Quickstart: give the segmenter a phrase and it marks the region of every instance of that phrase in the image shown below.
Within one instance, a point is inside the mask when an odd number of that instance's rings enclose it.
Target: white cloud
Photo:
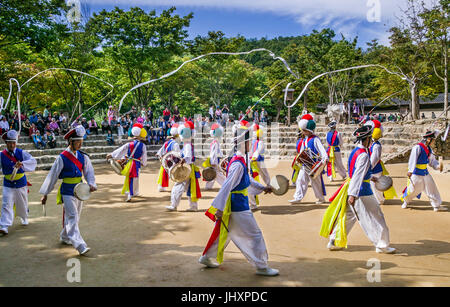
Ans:
[[[347,36],[354,36],[364,30],[372,31],[376,38],[383,38],[383,43],[386,43],[386,28],[383,24],[392,25],[396,23],[395,15],[399,15],[401,6],[404,6],[406,0],[83,0],[90,4],[99,5],[121,5],[152,6],[168,6],[235,10],[255,12],[266,12],[288,17],[292,18],[302,26],[307,29],[330,27],[337,33],[341,33]],[[367,15],[374,2],[380,4],[380,13],[381,21],[368,24]],[[364,29],[360,28],[365,24]],[[428,2],[434,0],[425,0]]]

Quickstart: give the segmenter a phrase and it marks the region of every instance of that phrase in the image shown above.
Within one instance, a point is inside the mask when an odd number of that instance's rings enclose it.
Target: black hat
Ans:
[[[436,132],[434,131],[427,131],[423,136],[423,138],[436,138]]]
[[[356,138],[356,142],[363,140],[372,136],[373,129],[372,126],[366,125],[363,126],[355,130],[353,134]]]

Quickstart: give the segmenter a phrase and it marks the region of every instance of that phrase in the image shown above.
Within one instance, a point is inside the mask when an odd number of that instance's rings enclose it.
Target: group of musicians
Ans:
[[[376,181],[388,173],[381,159],[382,147],[380,141],[384,129],[378,121],[369,121],[361,125],[354,132],[356,146],[349,156],[347,172],[342,161],[341,148],[344,140],[336,128],[337,124],[334,120],[328,125],[330,129],[326,138],[328,146],[326,151],[319,137],[315,136],[316,123],[311,115],[305,114],[299,122],[300,135],[297,145],[297,155],[292,165],[293,171],[292,180],[296,188],[292,203],[302,202],[310,182],[318,204],[324,203],[326,194],[322,173],[326,172],[330,181],[335,180],[337,172],[345,182],[330,199],[331,203],[323,218],[320,234],[330,239],[327,246],[329,250],[338,250],[347,247],[347,236],[357,219],[378,253],[394,253],[395,249],[389,246],[389,231],[380,206],[386,200],[397,196],[393,187],[382,192],[376,189]],[[211,126],[210,135],[212,139],[209,156],[202,166],[216,169],[215,181],[207,182],[205,189],[210,191],[216,181],[221,187],[206,215],[215,222],[215,227],[199,262],[205,266],[215,268],[223,261],[223,251],[231,239],[260,275],[273,276],[278,275],[278,270],[269,267],[267,252],[263,236],[251,212],[257,210],[259,203],[258,194],[274,192],[268,172],[264,163],[264,153],[263,132],[261,127],[243,120],[233,126],[233,150],[226,158],[226,166],[222,168],[224,159],[220,144],[224,128],[217,124]],[[40,189],[43,206],[58,179],[63,179],[58,191],[57,204],[63,204],[63,228],[60,235],[61,243],[71,245],[83,256],[90,250],[81,235],[78,225],[83,204],[74,191],[84,176],[91,192],[97,189],[93,168],[88,155],[81,151],[85,130],[80,124],[68,132],[64,137],[68,142],[68,147],[58,156]],[[28,182],[24,173],[35,171],[36,161],[29,153],[16,147],[18,136],[17,131],[11,130],[1,136],[6,143],[6,149],[0,153],[1,169],[4,175],[2,206],[0,221],[0,235],[7,235],[16,214],[20,217],[23,225],[28,225]],[[183,193],[187,192],[189,203],[188,211],[198,211],[198,200],[202,197],[200,185],[200,168],[195,164],[196,158],[192,139],[195,135],[194,123],[187,121],[171,127],[171,138],[166,141],[157,154],[160,158],[170,152],[181,152],[181,163],[189,168],[189,177],[183,181],[174,183],[171,193],[171,204],[165,208],[170,211],[177,211]],[[437,136],[431,131],[425,134],[422,141],[413,147],[408,164],[408,183],[401,198],[403,202],[402,208],[406,208],[411,201],[423,192],[428,196],[435,211],[444,210],[438,189],[427,169],[427,164],[438,170],[440,166],[431,149],[432,144]],[[143,142],[146,131],[140,124],[135,124],[132,129],[133,139],[107,156],[108,159],[120,159],[124,161],[125,182],[122,191],[128,202],[139,194],[139,171],[147,162],[146,146]],[[165,192],[169,185],[169,175],[163,166],[158,175],[158,191]],[[323,168],[316,169],[321,173],[312,176],[311,170],[299,159],[305,154]],[[180,150],[180,140],[184,144]]]

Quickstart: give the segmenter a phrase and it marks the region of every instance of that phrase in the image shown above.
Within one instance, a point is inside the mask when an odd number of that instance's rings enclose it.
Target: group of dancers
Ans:
[[[210,132],[211,140],[209,156],[202,166],[215,168],[217,176],[214,181],[206,182],[205,190],[211,190],[216,181],[221,187],[206,214],[216,224],[199,262],[207,267],[216,268],[222,263],[224,250],[231,239],[251,264],[255,265],[257,275],[278,276],[278,270],[268,267],[268,254],[262,233],[253,215],[253,211],[258,209],[259,203],[258,195],[262,193],[272,193],[269,174],[264,163],[264,152],[263,131],[261,127],[243,120],[233,126],[233,150],[224,158],[220,142],[223,136],[223,128],[218,124],[212,124]],[[341,148],[343,144],[342,136],[337,130],[337,124],[334,120],[328,125],[330,129],[326,138],[328,145],[327,150],[315,134],[316,124],[311,115],[305,114],[299,122],[301,136],[297,143],[297,152],[311,151],[318,162],[324,164],[329,181],[336,180],[337,172],[345,182],[330,199],[331,203],[325,212],[319,234],[329,239],[327,248],[334,251],[347,247],[347,236],[357,220],[378,253],[394,253],[395,249],[390,247],[389,232],[381,207],[385,200],[398,197],[393,187],[383,192],[378,191],[375,186],[380,177],[388,174],[381,159],[383,126],[377,121],[368,121],[353,132],[356,145],[349,157],[346,171],[342,161]],[[63,205],[63,228],[60,234],[60,243],[71,245],[83,256],[90,250],[80,233],[79,223],[83,202],[74,195],[74,188],[84,177],[92,193],[97,189],[93,167],[88,155],[81,150],[85,130],[80,124],[64,136],[69,146],[57,157],[40,189],[42,205],[46,205],[47,195],[53,190],[58,179],[63,179],[57,195],[57,203]],[[24,173],[35,171],[36,161],[29,153],[16,147],[19,135],[16,131],[11,130],[1,136],[6,143],[6,149],[0,153],[1,169],[4,175],[2,206],[0,221],[0,235],[7,235],[15,215],[20,217],[23,225],[28,225],[28,182]],[[170,205],[166,206],[167,211],[177,211],[184,192],[187,193],[189,205],[187,211],[198,211],[198,200],[202,197],[200,185],[200,168],[195,164],[196,158],[192,139],[195,135],[194,123],[187,121],[173,126],[170,132],[171,136],[158,151],[157,156],[161,157],[170,151],[181,152],[182,161],[190,170],[189,178],[182,182],[176,182],[172,188]],[[428,165],[438,170],[440,166],[431,149],[436,136],[434,132],[426,132],[422,141],[413,147],[408,164],[408,183],[401,197],[404,208],[423,192],[428,196],[435,211],[444,210],[438,189],[427,169]],[[147,164],[147,151],[144,143],[146,130],[139,124],[135,124],[132,129],[133,140],[125,144],[106,157],[124,160],[125,182],[122,190],[127,202],[139,195],[139,170]],[[299,164],[296,157],[292,165],[293,171],[292,180],[296,187],[292,203],[300,203],[304,198],[310,182],[318,204],[324,204],[326,193],[323,175],[311,177],[304,165]],[[169,173],[161,166],[157,183],[159,192],[167,191],[169,184]],[[227,158],[226,171],[222,172],[220,163]],[[16,176],[11,178],[14,168],[18,169]]]

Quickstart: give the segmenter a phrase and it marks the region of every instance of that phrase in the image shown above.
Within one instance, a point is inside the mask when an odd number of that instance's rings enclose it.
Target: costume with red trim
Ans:
[[[209,190],[213,188],[215,181],[221,186],[225,180],[225,177],[219,167],[220,160],[224,157],[221,148],[220,141],[223,136],[223,127],[217,123],[211,124],[210,135],[213,139],[210,145],[209,157],[204,162],[202,166],[205,168],[209,167],[213,167],[216,171],[216,177],[213,181],[206,182],[205,186],[205,190]]]
[[[8,228],[13,225],[15,215],[21,217],[23,226],[28,224],[28,188],[29,184],[26,177],[25,172],[34,172],[37,163],[34,157],[26,151],[16,147],[11,153],[7,148],[0,153],[0,168],[4,176],[3,183],[2,203],[0,219],[0,233],[7,234],[8,232]],[[17,142],[18,134],[15,130],[10,130],[2,135],[2,139],[6,142]],[[17,171],[17,175],[13,178],[11,177],[15,166],[17,162],[21,162],[24,165]]]

